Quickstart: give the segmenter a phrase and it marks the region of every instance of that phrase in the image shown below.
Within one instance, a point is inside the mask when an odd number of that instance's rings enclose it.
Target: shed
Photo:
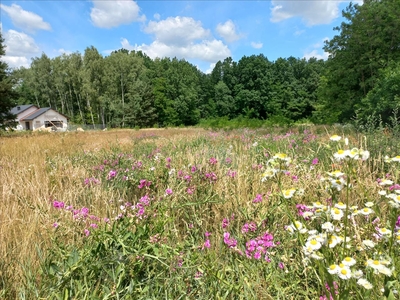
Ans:
[[[60,131],[66,131],[68,124],[68,117],[64,115],[49,107],[45,108],[39,108],[34,105],[20,105],[15,107],[11,111],[11,113],[16,115],[18,124],[17,129],[24,130],[37,130],[49,128],[53,130]]]

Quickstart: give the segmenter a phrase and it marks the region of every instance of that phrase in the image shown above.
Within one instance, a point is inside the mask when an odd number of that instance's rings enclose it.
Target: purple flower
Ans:
[[[218,162],[216,158],[212,157],[209,159],[209,161],[210,165],[214,165],[218,163],[216,162]]]
[[[54,201],[53,203],[53,207],[57,209],[61,209],[64,208],[65,205],[64,202]]]
[[[110,180],[116,177],[117,173],[118,172],[114,170],[110,170],[107,177],[107,180]]]
[[[60,227],[59,226],[59,225],[56,221],[54,224],[53,222],[53,227],[56,228]]]
[[[314,165],[318,164],[319,161],[318,158],[314,158],[312,161],[312,165]]]
[[[202,249],[203,250],[205,248],[210,248],[211,246],[210,241],[208,238],[204,243]]]
[[[169,188],[165,190],[165,194],[168,195],[172,195],[173,193],[172,189],[169,189]]]
[[[222,228],[224,229],[229,226],[229,220],[225,218],[224,218],[222,222]]]
[[[262,202],[263,198],[264,197],[260,194],[257,194],[253,201],[253,203],[258,203]]]
[[[90,231],[87,229],[84,230],[84,234],[87,238],[90,234]]]
[[[283,262],[279,262],[278,266],[280,269],[284,269],[285,267],[285,266]]]

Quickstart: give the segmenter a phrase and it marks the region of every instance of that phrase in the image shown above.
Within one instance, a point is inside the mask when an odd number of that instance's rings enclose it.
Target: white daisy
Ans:
[[[331,136],[330,139],[332,141],[337,141],[341,140],[341,136],[334,134],[336,135]]]
[[[357,284],[360,285],[366,289],[372,289],[373,287],[371,283],[367,280],[364,278],[360,278],[359,280],[358,278]]]

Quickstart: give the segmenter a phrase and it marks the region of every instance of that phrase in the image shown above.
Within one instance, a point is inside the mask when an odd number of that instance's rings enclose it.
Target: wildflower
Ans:
[[[342,138],[341,137],[335,134],[336,135],[331,136],[330,139],[332,141],[338,141]]]
[[[279,262],[278,267],[283,270],[285,267],[284,263],[283,262]]]
[[[261,194],[257,194],[253,201],[253,203],[258,203],[262,202],[263,198]]]
[[[347,205],[342,202],[337,202],[339,203],[335,204],[335,207],[339,209],[346,209]]]
[[[88,229],[84,229],[84,234],[87,238],[90,234],[90,231]]]
[[[362,270],[355,270],[353,273],[353,277],[357,279],[361,278],[364,274],[363,274]]]
[[[291,189],[285,190],[282,191],[283,196],[285,199],[289,199],[292,198],[296,191],[296,189],[292,188]]]
[[[375,243],[371,240],[363,240],[362,242],[363,246],[365,246],[367,248],[371,249],[375,247]]]
[[[310,239],[310,240],[306,242],[305,247],[306,245],[307,249],[311,249],[313,251],[319,250],[322,246],[322,245],[317,239],[314,238]]]
[[[367,280],[364,278],[360,278],[359,280],[358,278],[357,284],[360,285],[366,289],[372,289],[373,287],[371,283]]]
[[[383,186],[384,185],[392,185],[393,183],[393,181],[388,179],[381,179],[379,183],[379,185]]]
[[[262,175],[262,177],[261,181],[263,182],[270,178],[274,177],[275,175],[278,171],[278,170],[273,168],[270,168],[266,169]]]
[[[54,201],[53,203],[53,207],[57,209],[61,209],[65,207],[65,206],[64,202]]]
[[[331,274],[336,274],[340,271],[340,267],[338,265],[334,264],[330,265],[328,268],[328,272]]]
[[[336,160],[339,161],[347,157],[345,156],[348,156],[349,152],[349,150],[343,150],[341,149],[339,150],[333,155]]]
[[[327,231],[328,232],[333,232],[334,230],[334,225],[330,222],[327,222],[323,223],[321,227],[322,229]]]
[[[59,226],[59,225],[56,221],[54,224],[53,222],[53,227],[56,228],[60,227]]]
[[[342,262],[343,265],[350,267],[356,264],[356,260],[354,258],[350,257],[345,257],[345,258]]]
[[[305,228],[303,228],[303,224],[301,222],[297,221],[295,221],[295,223],[288,226],[287,225],[287,229],[290,233],[294,233],[295,231],[299,231],[301,233],[306,233],[307,231],[307,229]]]
[[[285,162],[289,163],[291,162],[291,158],[287,156],[287,154],[282,153],[278,153],[274,155],[273,158],[274,159],[280,160]]]
[[[378,231],[382,236],[391,236],[392,232],[386,228],[379,228]]]
[[[218,164],[216,163],[218,162],[216,158],[212,157],[209,159],[209,164],[212,165]]]
[[[165,195],[172,195],[173,193],[172,189],[169,188],[165,190]]]
[[[118,172],[114,170],[110,170],[107,177],[107,180],[110,180],[116,177],[117,173]]]
[[[352,273],[349,267],[347,266],[343,266],[337,274],[339,277],[340,278],[346,280],[351,278],[352,277]]]
[[[224,229],[229,226],[229,220],[226,218],[224,218],[222,222],[222,228]]]
[[[319,161],[318,158],[314,158],[312,161],[312,165],[317,165]]]
[[[346,174],[344,173],[339,170],[336,170],[332,172],[327,172],[327,174],[331,177],[338,178]]]
[[[211,246],[210,241],[208,238],[204,243],[202,249],[203,250],[205,248],[210,248]]]
[[[369,208],[373,206],[375,204],[372,202],[367,202],[366,201],[365,206]]]
[[[343,211],[339,209],[335,208],[331,210],[331,215],[334,220],[341,220],[344,215]]]
[[[228,248],[232,248],[236,247],[237,243],[237,240],[235,239],[230,237],[230,233],[229,232],[225,232],[223,236],[224,236],[224,243],[228,246],[230,247]]]
[[[360,212],[361,214],[366,215],[366,216],[371,214],[375,212],[374,211],[368,207],[363,208]]]

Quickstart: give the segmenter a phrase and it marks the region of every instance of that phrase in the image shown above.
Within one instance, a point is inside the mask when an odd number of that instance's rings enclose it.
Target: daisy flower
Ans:
[[[356,264],[356,260],[354,258],[350,257],[345,257],[343,261],[342,262],[343,265],[350,267]]]
[[[348,266],[344,266],[343,268],[342,266],[337,274],[339,277],[340,278],[346,280],[350,279],[352,277],[352,273],[349,267]]]
[[[285,190],[282,191],[283,196],[285,199],[289,199],[293,197],[293,196],[296,191],[296,189],[292,188],[291,189]]]
[[[334,220],[341,220],[344,215],[343,211],[339,209],[335,208],[334,207],[331,211],[331,215]]]
[[[329,273],[332,274],[336,274],[340,271],[340,267],[338,265],[334,264],[331,265],[327,268]]]
[[[364,278],[360,278],[359,280],[358,278],[357,284],[360,285],[366,289],[372,289],[373,287],[371,283],[367,280]]]
[[[334,134],[336,135],[331,136],[330,139],[332,141],[337,141],[341,140],[341,136]]]

